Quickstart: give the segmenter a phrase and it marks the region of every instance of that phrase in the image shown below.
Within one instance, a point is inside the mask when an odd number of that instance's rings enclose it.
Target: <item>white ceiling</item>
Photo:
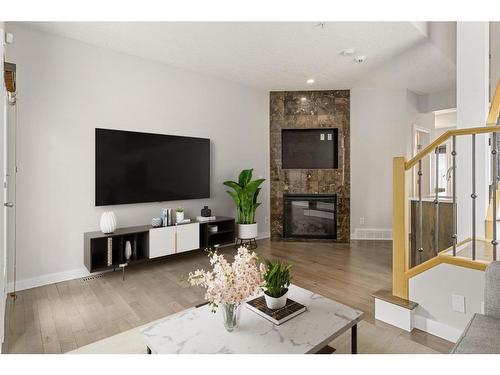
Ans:
[[[328,22],[322,27],[312,22],[198,22],[194,23],[184,22],[39,22],[30,24],[38,29],[103,47],[200,73],[223,78],[260,89],[271,90],[327,89],[338,88],[373,87],[407,88],[418,93],[430,93],[452,88],[455,80],[455,64],[411,22]],[[368,56],[364,64],[355,64],[350,57],[341,56],[340,52],[346,48],[353,48],[360,54]],[[317,83],[308,86],[305,81],[313,77]]]

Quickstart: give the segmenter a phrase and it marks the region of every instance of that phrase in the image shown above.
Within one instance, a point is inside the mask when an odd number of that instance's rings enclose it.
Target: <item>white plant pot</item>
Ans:
[[[176,212],[176,223],[182,222],[184,219],[184,211],[182,212]]]
[[[257,237],[258,233],[258,225],[259,224],[256,223],[252,224],[238,224],[238,238],[241,239],[253,239]]]
[[[288,289],[287,292],[282,296],[278,298],[271,297],[264,293],[266,304],[268,308],[273,310],[283,308],[286,304],[288,293]]]
[[[100,220],[100,225],[101,231],[105,234],[113,233],[115,231],[116,227],[116,217],[114,213],[110,211],[103,213]]]

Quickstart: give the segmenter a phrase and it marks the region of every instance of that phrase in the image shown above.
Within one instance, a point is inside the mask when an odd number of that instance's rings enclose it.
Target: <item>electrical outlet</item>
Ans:
[[[269,217],[266,216],[264,219],[265,224],[268,224],[269,222]]]
[[[465,313],[465,297],[460,295],[452,295],[452,310],[456,312]]]
[[[365,223],[365,217],[360,217],[359,221],[360,223],[360,225],[364,225]]]

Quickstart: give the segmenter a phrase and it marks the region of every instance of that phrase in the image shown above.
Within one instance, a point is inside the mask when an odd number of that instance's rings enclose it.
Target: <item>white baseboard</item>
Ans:
[[[414,327],[421,330],[449,341],[456,343],[461,335],[463,330],[447,325],[443,323],[426,318],[415,314],[414,319]]]
[[[84,277],[90,275],[87,269],[83,268],[43,275],[37,277],[26,279],[18,280],[16,283],[16,290],[19,291],[36,287],[60,282]],[[7,286],[8,292],[12,292],[14,287],[13,282],[9,282]]]
[[[258,234],[257,240],[266,239],[266,238],[270,238],[271,236],[270,232],[262,232]]]
[[[351,239],[354,240],[392,240],[392,229],[376,228],[354,228],[354,232],[351,233]]]

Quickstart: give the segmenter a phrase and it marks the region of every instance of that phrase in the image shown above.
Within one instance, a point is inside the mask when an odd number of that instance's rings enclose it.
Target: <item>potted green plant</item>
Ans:
[[[178,207],[177,209],[176,207],[176,223],[179,223],[183,221],[184,219],[184,209],[182,207]]]
[[[273,261],[266,259],[264,262],[265,267],[264,280],[264,293],[267,307],[270,309],[278,309],[284,307],[286,304],[291,277],[289,271],[292,266],[278,261]]]
[[[238,182],[232,181],[225,181],[224,185],[233,189],[233,191],[226,191],[232,198],[236,206],[237,210],[238,238],[243,239],[253,239],[257,237],[258,231],[258,225],[255,221],[255,214],[257,207],[261,204],[256,201],[261,188],[260,187],[265,180],[263,179],[252,180],[253,169],[244,169],[239,175]]]

